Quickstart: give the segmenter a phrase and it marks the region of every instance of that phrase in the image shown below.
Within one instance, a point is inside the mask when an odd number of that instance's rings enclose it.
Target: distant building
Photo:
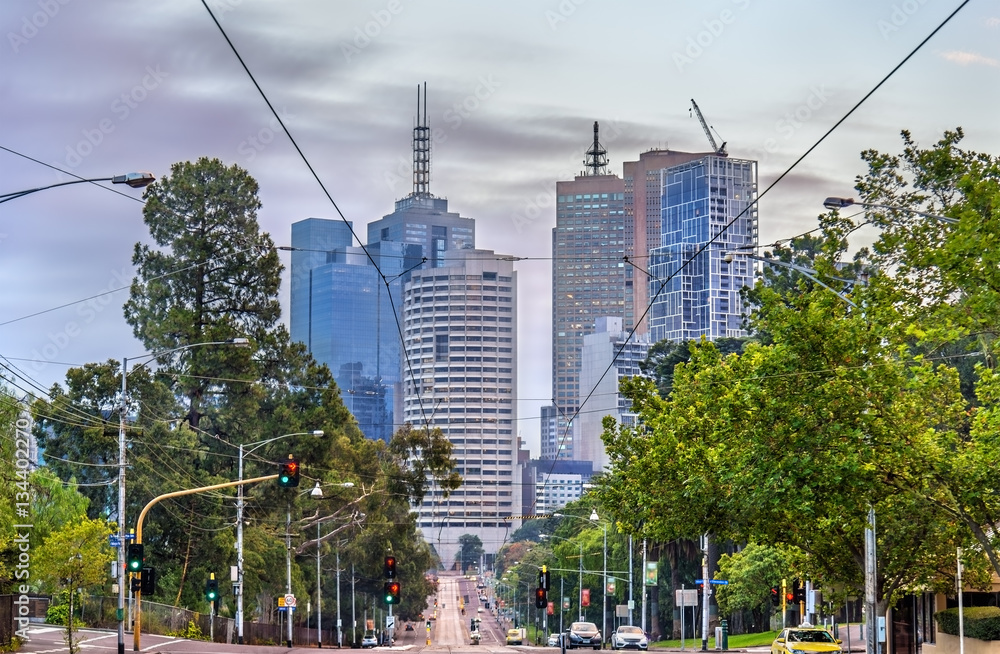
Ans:
[[[757,165],[755,161],[711,155],[662,170],[662,220],[660,246],[651,251],[649,293],[651,298],[656,297],[651,309],[649,329],[652,343],[665,339],[676,342],[701,338],[745,337],[739,291],[744,286],[752,286],[754,266],[749,258],[736,256],[731,263],[725,260],[728,251],[748,248],[757,245]]]
[[[607,156],[598,139],[598,124],[594,123],[594,143],[587,153],[587,172],[569,181],[557,182],[556,224],[552,234],[552,395],[554,402],[559,455],[578,459],[571,421],[578,410],[580,359],[584,336],[592,331],[594,319],[600,316],[624,316],[631,311],[631,294],[625,294],[624,229],[624,181],[617,176],[607,173]]]
[[[290,332],[292,340],[303,342],[317,361],[329,367],[340,390],[345,405],[355,418],[367,438],[389,441],[402,416],[399,400],[401,387],[401,342],[393,308],[401,299],[402,273],[420,261],[419,247],[403,243],[385,242],[368,247],[368,255],[359,247],[352,246],[348,222],[310,218],[292,224],[292,248]],[[369,254],[378,266],[372,264]]]
[[[662,170],[697,159],[703,158],[713,153],[693,153],[654,149],[640,154],[637,161],[623,162],[624,200],[625,217],[624,226],[624,244],[625,254],[633,265],[625,266],[625,291],[632,296],[623,320],[623,326],[632,326],[635,332],[641,334],[648,332],[648,319],[641,319],[649,303],[649,287],[647,274],[650,250],[660,246],[661,220]]]
[[[622,379],[644,375],[638,365],[648,357],[650,343],[648,334],[630,336],[623,329],[621,317],[604,317],[596,319],[594,332],[584,337],[582,353],[580,405],[584,407],[579,416],[579,443],[578,459],[592,462],[594,471],[599,473],[610,463],[601,436],[603,432],[602,420],[606,416],[613,416],[620,425],[635,426],[636,414],[631,411],[631,402],[618,391]]]
[[[404,420],[418,427],[439,428],[454,446],[453,455],[465,483],[446,499],[441,490],[432,487],[416,511],[425,540],[434,545],[445,567],[450,566],[459,550],[458,538],[465,534],[479,535],[487,552],[494,553],[520,523],[503,518],[518,514],[521,493],[516,484],[516,362],[517,358],[516,279],[511,259],[487,250],[456,250],[439,259],[440,267],[415,270],[405,284],[402,311],[405,353],[410,366],[404,386]]]
[[[523,483],[532,488],[532,496],[530,504],[526,504],[522,511],[525,515],[551,513],[561,509],[571,502],[578,500],[589,485],[594,470],[589,461],[554,460],[538,459],[530,462],[526,469]]]

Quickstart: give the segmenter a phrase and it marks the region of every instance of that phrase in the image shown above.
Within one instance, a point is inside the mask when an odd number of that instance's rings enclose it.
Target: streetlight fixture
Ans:
[[[582,622],[584,618],[583,611],[583,590],[582,581],[583,569],[582,565],[583,555],[583,545],[581,541],[578,545],[580,550],[579,559],[579,572],[578,605],[578,620]],[[539,538],[552,538],[572,542],[572,540],[570,539],[549,534],[539,534]],[[559,514],[555,513],[552,515],[562,517],[564,517]],[[577,516],[569,516],[572,517],[579,517]]]
[[[118,460],[118,532],[119,544],[117,558],[118,582],[118,609],[116,617],[118,621],[118,654],[124,654],[124,643],[125,571],[125,549],[127,541],[125,514],[125,475],[126,461],[125,432],[126,428],[127,396],[128,358],[122,358],[122,377],[121,396],[119,407],[120,416],[118,446],[119,453]],[[249,346],[249,339],[240,337],[221,341],[195,343],[134,357],[132,360],[145,358],[150,359],[137,367],[143,367],[153,360],[164,355],[197,347],[215,345],[234,345],[240,347]]]
[[[44,190],[69,185],[84,183],[91,183],[111,181],[114,184],[125,184],[133,188],[142,188],[152,183],[156,178],[152,173],[146,172],[133,172],[111,177],[84,179],[78,179],[11,193],[0,194],[0,203],[2,203]]]
[[[853,198],[833,197],[829,197],[824,200],[823,206],[830,210],[835,210],[851,206],[856,206],[864,208],[885,209],[884,210],[905,212],[933,219],[948,224],[954,224],[959,222],[957,219],[919,211],[904,207],[893,206],[873,203],[856,202]]]
[[[322,520],[317,520],[316,574],[317,588],[317,647],[322,649],[322,616],[321,612],[322,600],[321,575],[321,534],[320,529]],[[341,645],[340,591],[339,547],[337,553],[337,622],[336,624],[338,649]],[[320,482],[318,480],[315,486],[310,492],[311,497],[318,500],[323,498],[323,493]],[[334,485],[343,488],[353,488],[354,482],[345,482]]]
[[[236,620],[238,644],[243,644],[243,624],[244,613],[243,609],[244,581],[243,532],[243,521],[244,499],[243,488],[241,484],[238,488],[237,509],[237,604]],[[238,470],[238,476],[239,482],[243,480],[244,469],[243,464],[244,456],[269,443],[288,437],[310,435],[321,438],[325,433],[321,430],[316,430],[309,432],[299,432],[286,434],[249,444],[250,448],[246,450],[247,444],[239,443]],[[291,641],[291,617],[289,613],[289,644]],[[290,565],[289,567],[289,586],[290,590]],[[287,518],[290,522],[290,510]],[[285,530],[290,532],[290,527]],[[315,487],[311,493],[315,493]]]
[[[603,582],[602,623],[602,650],[604,641],[607,637],[606,629],[607,627],[607,594],[608,582],[607,573],[607,523],[601,524],[603,531]],[[600,520],[595,508],[592,508],[592,512],[589,518],[570,514],[552,513],[556,517],[570,517],[591,522],[597,524]],[[581,550],[581,569],[582,567],[582,548]],[[581,577],[581,594],[582,592],[582,575]],[[582,600],[581,602],[581,612],[582,610]]]
[[[838,296],[840,299],[855,309],[860,308],[854,302],[841,292],[834,289],[819,279],[816,275],[816,271],[799,265],[773,258],[764,257],[748,252],[727,252],[724,257],[725,263],[732,263],[736,256],[743,256],[769,264],[793,270],[798,272],[812,281]],[[864,280],[853,280],[830,276],[831,278],[850,284],[865,284]]]

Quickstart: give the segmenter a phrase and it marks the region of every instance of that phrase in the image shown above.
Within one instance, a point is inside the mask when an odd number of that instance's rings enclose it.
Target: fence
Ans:
[[[212,633],[214,642],[223,643],[235,643],[237,639],[235,620],[217,616],[213,619],[207,614],[142,600],[142,632],[161,635],[184,634],[191,623],[197,626],[206,641]],[[93,627],[116,629],[117,598],[97,597],[87,597],[81,603],[81,617],[84,623]],[[257,645],[278,645],[287,639],[287,626],[271,623],[244,622],[244,644]],[[292,642],[294,646],[307,646],[317,643],[319,633],[315,628],[298,627],[293,625]],[[333,644],[336,640],[335,629],[323,629],[322,641]],[[126,629],[131,630],[131,620]]]

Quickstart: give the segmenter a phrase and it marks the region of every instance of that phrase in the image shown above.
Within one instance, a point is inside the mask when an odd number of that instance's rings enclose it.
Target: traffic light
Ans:
[[[386,604],[391,605],[399,604],[400,600],[400,583],[397,581],[387,581],[384,586],[384,595]]]
[[[128,544],[126,551],[126,568],[128,572],[135,573],[141,572],[143,567],[144,553],[144,549],[142,544]]]
[[[151,567],[143,567],[141,575],[141,593],[144,595],[151,595],[155,592],[156,574],[155,568]]]
[[[780,586],[771,586],[770,593],[771,603],[776,606],[780,605],[782,601],[782,595]]]
[[[550,587],[550,574],[548,570],[547,571],[547,566],[543,565],[539,571],[538,583],[538,587],[547,591]]]
[[[289,455],[287,461],[281,462],[278,477],[278,486],[287,488],[299,486],[300,470],[299,462],[295,459],[293,455]]]
[[[388,579],[394,579],[397,577],[396,558],[390,555],[385,557],[384,564],[384,576]]]
[[[211,573],[209,579],[206,584],[205,591],[205,597],[207,601],[212,602],[216,601],[219,595],[218,582],[215,578],[214,573]]]
[[[806,591],[805,587],[802,583],[797,581],[794,586],[794,601],[799,602],[806,602]]]
[[[540,588],[536,588],[535,595],[535,604],[536,608],[541,609],[546,608],[548,604],[546,588],[538,587]]]

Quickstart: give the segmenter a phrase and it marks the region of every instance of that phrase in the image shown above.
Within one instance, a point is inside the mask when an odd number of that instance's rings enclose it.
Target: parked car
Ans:
[[[595,623],[587,622],[573,622],[568,633],[567,648],[571,649],[579,647],[592,647],[596,650],[601,648],[602,642],[601,634]]]
[[[836,639],[826,630],[819,628],[811,628],[799,627],[797,628],[786,628],[781,631],[771,645],[771,654],[841,654],[841,639]]]
[[[628,649],[648,650],[648,639],[640,627],[622,625],[612,634],[611,641],[611,646],[613,650]]]
[[[361,643],[361,648],[373,648],[377,646],[378,642],[375,632],[371,630],[367,630],[364,634]]]
[[[550,647],[559,647],[560,643],[559,641],[561,634],[557,633],[553,633],[548,636],[546,645]]]
[[[512,629],[507,630],[506,639],[506,645],[522,645],[522,633],[520,629]]]

